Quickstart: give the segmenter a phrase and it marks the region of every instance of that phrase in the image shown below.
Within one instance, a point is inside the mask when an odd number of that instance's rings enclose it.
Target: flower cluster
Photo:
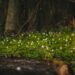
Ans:
[[[31,32],[29,33],[24,33],[23,35],[23,33],[17,38],[9,37],[1,38],[0,41],[0,56],[5,56],[10,57],[11,55],[17,57],[23,57],[21,56],[28,58],[39,58],[46,59],[50,59],[54,57],[58,58],[62,58],[68,60],[74,60],[75,56],[75,38],[74,40],[75,36],[75,33],[69,33],[69,34],[65,32],[45,32],[41,33],[35,32],[37,33]]]

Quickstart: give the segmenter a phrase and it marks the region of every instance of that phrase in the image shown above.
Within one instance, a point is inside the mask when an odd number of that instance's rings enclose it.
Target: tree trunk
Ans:
[[[5,33],[7,33],[10,32],[8,33],[12,32],[16,31],[16,30],[18,19],[17,10],[18,12],[17,4],[18,0],[9,0],[8,6],[8,10],[7,15],[5,26]]]
[[[4,26],[6,17],[8,4],[8,0],[7,1],[5,0],[0,0],[0,35],[3,35],[4,31]]]

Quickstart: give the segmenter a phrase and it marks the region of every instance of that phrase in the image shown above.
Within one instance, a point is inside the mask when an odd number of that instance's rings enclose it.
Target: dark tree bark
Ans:
[[[9,0],[8,4],[8,8],[6,20],[5,27],[5,33],[11,32],[9,33],[13,32],[16,32],[17,31],[18,19],[18,11],[17,4],[19,0]]]
[[[5,1],[7,0],[1,0],[0,3],[0,35],[3,35],[4,31],[4,27],[5,25],[4,26],[5,23],[7,11],[8,5],[8,1],[10,0]]]

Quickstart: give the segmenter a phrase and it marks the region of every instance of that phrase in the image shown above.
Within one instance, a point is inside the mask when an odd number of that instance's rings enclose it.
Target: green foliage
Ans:
[[[64,32],[45,32],[41,33],[35,32],[37,33],[31,32],[27,33],[24,33],[23,35],[23,33],[16,38],[12,37],[10,37],[0,38],[0,56],[11,57],[11,56],[16,57],[23,57],[28,59],[32,58],[33,59],[37,59],[35,58],[39,59],[43,59],[47,60],[48,58],[48,60],[53,58],[57,58],[62,59],[69,61],[70,59],[70,61],[75,60],[74,57],[75,59],[75,41],[74,36],[75,38],[75,34],[74,32],[70,33]]]

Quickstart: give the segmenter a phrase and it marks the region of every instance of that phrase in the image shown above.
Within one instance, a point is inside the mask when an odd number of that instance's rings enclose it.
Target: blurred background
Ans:
[[[0,34],[2,35],[8,33],[6,34],[14,33],[18,34],[22,32],[26,32],[33,31],[33,32],[37,31],[41,32],[42,31],[60,31],[60,28],[65,27],[68,29],[70,27],[72,29],[74,29],[75,27],[75,1],[73,0],[0,0]]]

